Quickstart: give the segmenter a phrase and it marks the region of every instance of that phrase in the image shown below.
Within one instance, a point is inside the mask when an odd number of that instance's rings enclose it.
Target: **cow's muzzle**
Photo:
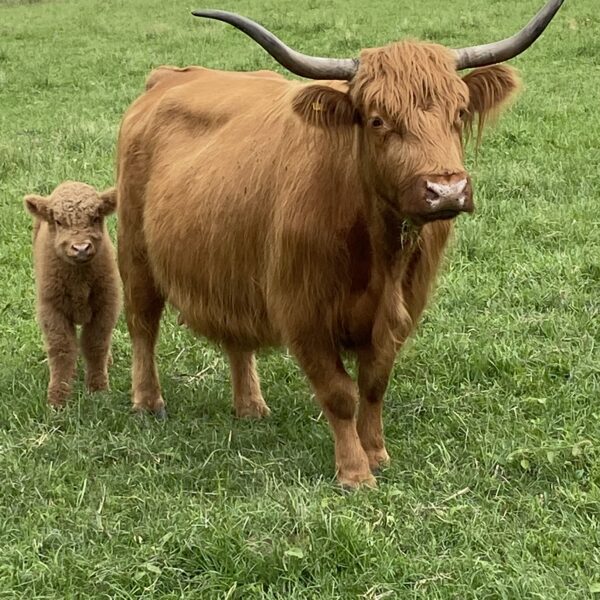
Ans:
[[[466,173],[448,175],[434,175],[421,177],[417,184],[416,203],[418,207],[413,217],[416,222],[429,222],[437,220],[452,219],[462,212],[472,213],[474,209],[470,179]]]

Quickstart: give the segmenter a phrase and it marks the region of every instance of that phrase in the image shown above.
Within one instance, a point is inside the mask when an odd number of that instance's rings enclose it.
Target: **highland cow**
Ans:
[[[339,482],[348,486],[375,485],[372,472],[389,460],[382,431],[382,402],[397,351],[420,319],[457,214],[474,211],[471,179],[464,166],[464,135],[475,122],[481,124],[505,106],[518,90],[518,79],[512,68],[497,64],[518,55],[540,35],[563,2],[553,0],[517,35],[499,42],[454,50],[430,43],[404,41],[362,51],[358,58],[331,59],[304,55],[286,45],[265,28],[242,16],[222,11],[200,10],[195,15],[229,22],[251,37],[292,73],[323,82],[289,81],[273,72],[232,73],[196,67],[156,69],[148,78],[145,93],[129,108],[122,122],[118,151],[119,231],[119,265],[124,284],[126,317],[133,348],[133,407],[165,414],[155,360],[159,323],[165,301],[176,307],[188,328],[223,345],[230,359],[234,405],[237,415],[260,417],[269,413],[256,374],[255,351],[264,346],[286,345],[305,372],[333,432]],[[358,386],[343,367],[341,351],[352,351],[358,360]],[[461,78],[458,70],[478,67]]]

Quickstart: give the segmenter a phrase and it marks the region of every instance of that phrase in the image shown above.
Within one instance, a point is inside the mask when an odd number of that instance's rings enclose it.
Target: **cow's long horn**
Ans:
[[[482,45],[463,48],[454,50],[456,57],[456,64],[458,70],[495,64],[511,59],[525,50],[540,36],[564,2],[564,0],[550,0],[533,18],[523,29],[511,37],[500,41]]]
[[[308,56],[293,50],[262,26],[252,20],[231,12],[216,10],[196,10],[191,13],[195,16],[219,20],[230,24],[239,29],[260,45],[285,68],[297,75],[312,79],[328,79],[351,80],[354,76],[358,68],[358,59],[337,59]]]

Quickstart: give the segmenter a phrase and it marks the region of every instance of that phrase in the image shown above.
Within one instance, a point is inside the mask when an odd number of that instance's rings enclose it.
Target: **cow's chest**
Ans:
[[[372,343],[374,328],[384,328],[394,332],[401,325],[405,311],[404,285],[407,281],[408,270],[418,252],[420,236],[418,230],[407,229],[403,221],[387,218],[381,237],[384,243],[375,244],[364,219],[359,216],[349,231],[346,238],[349,271],[347,293],[341,320],[341,344],[347,348],[357,348]]]
[[[372,332],[379,305],[380,299],[374,291],[368,290],[360,294],[351,294],[346,305],[342,320],[341,335],[341,345],[350,349],[365,346],[369,344],[372,338]]]

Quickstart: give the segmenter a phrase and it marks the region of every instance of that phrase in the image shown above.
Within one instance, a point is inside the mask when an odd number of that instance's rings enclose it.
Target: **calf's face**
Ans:
[[[104,217],[114,212],[116,205],[116,192],[114,188],[100,193],[90,186],[79,182],[67,182],[58,186],[51,195],[47,197],[32,195],[25,196],[25,205],[28,211],[36,217],[48,223],[48,229],[55,253],[60,258],[71,264],[79,265],[88,263],[97,253],[102,244],[105,233]]]

